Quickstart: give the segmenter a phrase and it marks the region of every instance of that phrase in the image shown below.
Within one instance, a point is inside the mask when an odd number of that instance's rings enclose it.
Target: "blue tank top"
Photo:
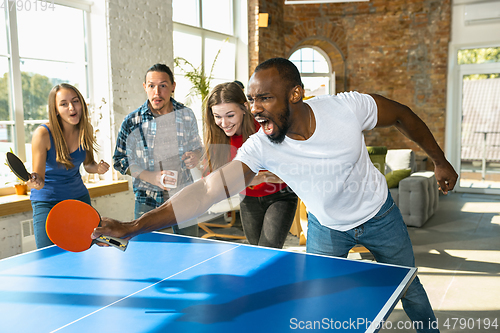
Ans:
[[[32,188],[30,198],[33,201],[60,201],[68,199],[77,199],[89,193],[83,182],[79,170],[80,166],[84,161],[86,156],[86,152],[81,146],[70,155],[74,167],[70,169],[66,169],[66,167],[56,161],[56,151],[54,142],[50,129],[44,124],[41,125],[49,131],[51,148],[47,151],[45,178],[45,183],[43,189],[37,190]]]

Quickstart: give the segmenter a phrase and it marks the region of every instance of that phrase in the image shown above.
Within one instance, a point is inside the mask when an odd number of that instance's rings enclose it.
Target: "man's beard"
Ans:
[[[274,137],[268,136],[268,138],[272,143],[277,144],[281,144],[284,140],[289,129],[290,125],[289,123],[290,113],[288,106],[287,107],[283,109],[280,116],[279,115],[279,120],[282,125],[280,126],[279,127],[275,121],[274,124],[277,128],[276,136]]]
[[[167,104],[164,99],[163,102],[164,102],[163,105],[161,107],[157,108],[154,107],[152,102],[150,101],[149,103],[151,110],[157,113],[159,113],[168,106],[167,105]]]

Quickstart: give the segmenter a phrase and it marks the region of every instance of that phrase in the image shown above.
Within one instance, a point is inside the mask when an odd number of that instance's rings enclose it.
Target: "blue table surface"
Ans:
[[[87,332],[91,331],[118,332],[292,332],[309,327],[308,331],[324,331],[349,325],[349,332],[377,332],[376,325],[370,327],[369,323],[385,320],[416,274],[416,269],[375,263],[305,254],[225,242],[157,233],[150,233],[133,238],[126,252],[95,246],[82,253],[67,252],[55,246],[0,260],[0,332]]]

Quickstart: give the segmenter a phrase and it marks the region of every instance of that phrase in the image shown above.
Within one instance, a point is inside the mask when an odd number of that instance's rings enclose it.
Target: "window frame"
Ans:
[[[232,14],[231,22],[232,26],[232,35],[208,29],[203,27],[202,0],[198,0],[198,26],[178,22],[173,20],[173,32],[178,32],[190,34],[201,38],[201,64],[206,71],[210,71],[211,63],[205,63],[206,52],[205,47],[206,39],[224,40],[227,39],[235,48],[235,58],[234,69],[235,77],[231,80],[239,80],[245,83],[248,79],[248,32],[247,9],[246,5],[237,0],[231,0]],[[202,120],[201,111],[193,110],[197,118],[200,133],[202,133]],[[177,95],[176,100],[183,102],[187,96],[183,96]],[[184,77],[184,75],[172,68],[174,75]],[[201,105],[201,103],[195,101],[192,105],[195,106]],[[219,80],[220,78],[214,76],[213,80]],[[176,57],[175,46],[174,44],[174,58]]]
[[[332,65],[329,57],[325,51],[318,47],[310,45],[302,45],[291,52],[288,58],[289,59],[297,52],[302,49],[311,49],[318,52],[322,56],[326,62],[328,67],[328,72],[323,72],[319,73],[319,72],[312,73],[302,72],[299,70],[301,77],[305,78],[310,77],[314,78],[315,77],[324,77],[329,79],[329,89],[328,94],[335,94],[336,89],[335,84],[335,72],[332,72]]]
[[[462,118],[462,101],[463,97],[462,84],[462,77],[466,74],[489,73],[499,72],[500,68],[500,62],[492,62],[476,64],[458,64],[458,55],[459,51],[464,49],[495,48],[500,47],[500,43],[458,43],[450,45],[448,53],[447,96],[445,134],[445,144],[444,151],[449,161],[456,170],[461,170],[461,154]],[[458,181],[453,191],[462,193],[500,194],[499,189],[461,187]]]
[[[7,47],[7,54],[0,56],[5,56],[8,62],[9,78],[8,83],[10,90],[9,102],[12,120],[0,120],[0,124],[10,125],[14,125],[13,149],[17,156],[23,161],[27,161],[26,146],[29,142],[25,142],[25,124],[41,124],[49,121],[48,119],[34,120],[24,120],[24,114],[21,71],[21,59],[19,51],[19,40],[17,24],[17,9],[14,5],[12,11],[9,10],[10,5],[6,5],[4,9],[4,13],[6,21]],[[89,16],[91,11],[92,2],[84,0],[37,0],[77,9],[82,10],[83,18],[84,39],[83,40],[85,53],[83,62],[73,62],[85,67],[86,102],[90,104],[93,100],[92,65],[91,61],[90,24]],[[47,59],[33,58],[24,58],[31,60],[40,60],[47,61]],[[0,185],[0,187],[9,187],[9,185]],[[8,0],[8,2],[16,2],[13,0]]]

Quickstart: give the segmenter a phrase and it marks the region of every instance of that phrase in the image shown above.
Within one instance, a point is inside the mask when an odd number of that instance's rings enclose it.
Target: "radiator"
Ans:
[[[30,219],[29,220],[25,220],[20,222],[22,246],[22,253],[26,252],[31,251],[36,249],[36,245],[33,228],[33,221],[34,220]]]

